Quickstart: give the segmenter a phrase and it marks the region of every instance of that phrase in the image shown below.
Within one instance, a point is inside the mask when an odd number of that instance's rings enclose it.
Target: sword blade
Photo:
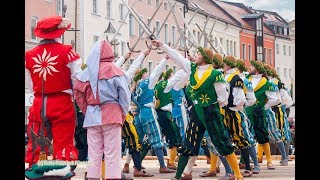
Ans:
[[[114,42],[112,41],[117,37],[119,33],[121,28],[129,14],[129,10],[125,15],[122,21],[117,30],[115,34],[111,40],[110,42]],[[130,7],[133,7],[135,3],[137,0],[134,0],[131,5]]]
[[[149,22],[147,22],[147,24],[149,27],[153,19],[163,3],[164,2],[161,2],[156,10],[153,14],[152,17],[151,17]],[[131,48],[133,50],[134,50],[140,40],[140,39],[143,35],[145,31],[143,29],[142,31],[138,38],[134,44]]]
[[[139,20],[141,19],[140,16],[137,15],[132,9],[133,8],[131,8],[122,0],[121,0],[130,12],[132,16],[136,19],[139,25],[141,25],[142,28],[148,36],[152,34],[152,30],[147,26],[146,25],[143,21]]]
[[[166,22],[170,15],[173,11],[173,9],[170,9],[170,10],[162,24],[158,31],[156,35],[157,37],[159,35]],[[175,7],[175,6],[177,2],[175,2],[173,6]]]
[[[207,36],[208,35],[204,32],[206,31],[202,31],[199,25],[196,23],[196,25],[201,33],[204,35],[210,45],[216,53],[218,53],[214,46],[212,44]]]

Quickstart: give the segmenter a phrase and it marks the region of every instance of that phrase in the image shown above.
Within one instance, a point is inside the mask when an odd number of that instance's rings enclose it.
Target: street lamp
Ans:
[[[116,32],[116,31],[111,22],[110,21],[107,28],[104,32],[106,39],[113,47],[114,54],[115,58],[117,58],[119,54],[118,51],[118,45],[121,43],[119,43],[117,38],[114,38],[114,40],[112,40],[112,42],[109,41],[109,39],[113,39],[113,38]]]

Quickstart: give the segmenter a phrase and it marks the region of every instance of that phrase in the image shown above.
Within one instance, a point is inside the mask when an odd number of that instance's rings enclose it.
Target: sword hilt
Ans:
[[[136,53],[140,53],[142,51],[140,50],[134,50],[134,49],[130,47],[129,42],[127,42],[127,46],[130,51],[131,52]]]
[[[41,151],[39,155],[39,160],[47,160],[47,156],[45,152],[43,151]]]
[[[154,27],[152,33],[148,36],[145,38],[151,40],[155,40],[158,38],[154,35],[155,31],[155,29]],[[147,41],[146,39],[145,42],[145,43],[148,49],[154,50],[158,50],[156,49],[161,50],[159,47],[155,47],[154,49],[152,43],[150,46]]]

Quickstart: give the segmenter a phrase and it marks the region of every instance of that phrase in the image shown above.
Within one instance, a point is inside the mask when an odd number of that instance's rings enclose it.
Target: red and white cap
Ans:
[[[67,19],[60,16],[49,16],[51,17],[46,17],[42,19],[38,22],[36,28],[35,26],[34,32],[35,36],[40,37],[38,38],[50,39],[59,38],[66,30],[70,28],[71,24]]]

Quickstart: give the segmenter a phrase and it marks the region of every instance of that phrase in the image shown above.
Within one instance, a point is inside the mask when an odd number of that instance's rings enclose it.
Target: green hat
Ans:
[[[138,70],[136,73],[135,77],[133,78],[134,82],[138,82],[142,77],[142,75],[146,72],[148,72],[147,68],[143,68],[142,70]]]
[[[245,61],[241,59],[237,59],[237,65],[238,69],[242,71],[247,72],[247,69],[245,65]]]
[[[217,68],[223,68],[224,66],[223,61],[223,57],[220,55],[222,54],[216,53],[213,55],[213,63],[217,66],[219,67]]]
[[[168,80],[171,73],[173,73],[173,69],[171,68],[169,68],[165,73],[164,80]]]
[[[53,164],[46,163],[48,164],[33,164],[32,167],[25,170],[25,177],[28,179],[36,180],[37,179],[49,178],[53,180],[57,179],[58,180],[68,179],[76,175],[75,174],[75,173],[69,170],[68,170],[67,174],[63,176],[49,175],[44,175],[45,172],[48,172],[54,170],[61,170],[67,167],[67,165],[61,165],[57,163],[51,163]],[[52,161],[53,162],[59,162],[57,161]],[[46,162],[50,162],[50,161],[46,161]],[[70,169],[70,166],[69,167]]]
[[[271,66],[268,64],[264,63],[264,67],[266,71],[266,74],[269,76],[273,77],[274,75],[271,69]]]
[[[165,72],[162,72],[160,75],[159,80],[163,78],[163,76],[164,78],[166,74],[165,73]]]
[[[271,71],[273,75],[271,76],[278,78],[280,81],[280,78],[277,73],[274,67],[271,66]]]
[[[237,67],[237,63],[236,59],[232,56],[230,55],[228,55],[223,58],[223,62],[232,68]]]
[[[206,48],[202,48],[201,46],[198,46],[197,49],[203,57],[208,64],[212,64],[213,54],[213,53],[210,49]]]
[[[263,63],[261,61],[257,60],[250,60],[250,63],[260,72],[258,73],[265,74],[267,73],[265,68],[264,67]]]

